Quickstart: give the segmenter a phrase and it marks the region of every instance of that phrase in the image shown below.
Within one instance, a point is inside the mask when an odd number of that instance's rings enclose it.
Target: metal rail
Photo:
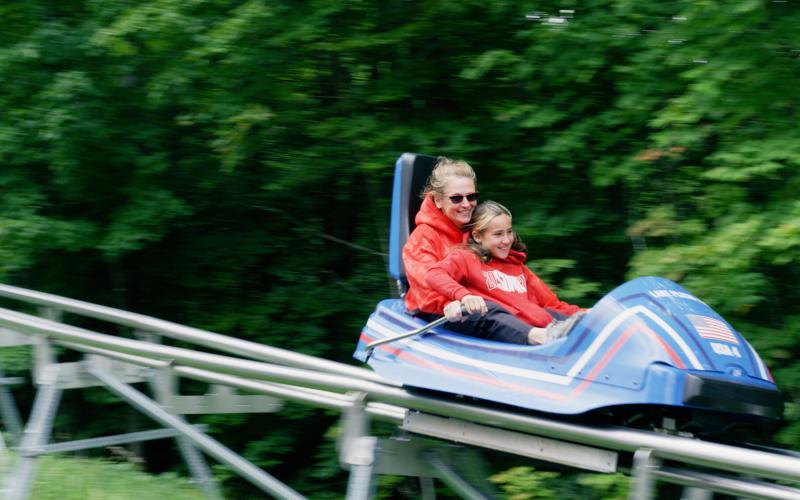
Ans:
[[[176,430],[212,456],[235,469],[244,477],[267,492],[273,494],[278,498],[293,499],[300,499],[304,498],[275,479],[270,475],[214,440],[210,438],[187,423],[163,410],[160,406],[134,389],[101,370],[95,369],[90,369],[90,373],[106,384],[113,392],[133,405],[155,420]]]
[[[349,395],[333,392],[289,385],[265,382],[228,375],[202,369],[176,365],[168,362],[141,357],[70,342],[58,342],[59,344],[80,352],[99,355],[150,368],[169,369],[177,375],[196,380],[213,384],[220,384],[280,398],[288,401],[315,406],[322,408],[343,411],[352,406],[354,398]],[[402,423],[405,417],[406,409],[393,405],[376,402],[368,402],[364,410],[372,417],[397,424]]]
[[[780,480],[800,481],[800,458],[676,436],[616,427],[589,427],[517,413],[416,395],[399,388],[351,377],[200,352],[100,334],[0,308],[0,325],[28,334],[45,335],[55,339],[136,356],[167,361],[177,367],[194,368],[249,379],[286,384],[341,393],[355,391],[368,394],[370,400],[383,402],[401,407],[493,426],[499,428],[546,436],[608,449],[630,452],[649,447],[660,458]]]
[[[11,299],[47,307],[101,320],[120,325],[207,347],[243,357],[291,366],[295,366],[356,377],[366,380],[381,381],[380,377],[370,370],[356,367],[257,343],[175,323],[127,311],[4,284],[0,284],[0,296]]]
[[[645,498],[646,483],[657,479],[695,486],[707,485],[720,491],[753,494],[760,492],[766,497],[783,498],[800,492],[757,481],[683,469],[659,467],[662,460],[719,471],[725,471],[774,480],[800,482],[800,457],[785,450],[762,450],[611,426],[588,427],[515,412],[414,394],[385,382],[370,371],[233,338],[127,312],[0,284],[0,296],[83,315],[216,349],[250,358],[246,359],[106,335],[42,318],[0,308],[0,327],[19,334],[46,337],[52,341],[91,355],[99,355],[157,370],[167,370],[178,376],[236,387],[293,401],[348,412],[357,406],[369,417],[393,422],[414,432],[420,432],[420,422],[441,422],[443,418],[484,427],[538,436],[609,450],[647,455],[648,480],[642,483],[640,495]],[[113,390],[193,441],[213,456],[225,461],[237,459],[207,440],[194,429],[185,428],[101,370],[94,368],[90,372]],[[243,469],[278,494],[281,485],[242,464]],[[446,470],[437,472],[439,478],[459,484]],[[438,416],[432,419],[414,418],[417,412]],[[367,464],[352,471],[371,471],[373,466]],[[486,439],[478,439],[485,446]]]

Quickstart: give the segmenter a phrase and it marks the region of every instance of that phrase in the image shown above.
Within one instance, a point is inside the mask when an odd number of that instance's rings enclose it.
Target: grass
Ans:
[[[193,500],[205,498],[201,490],[192,484],[185,478],[170,473],[159,475],[148,474],[135,464],[124,462],[53,455],[46,455],[38,458],[38,470],[31,500],[142,500],[146,499],[181,500]]]

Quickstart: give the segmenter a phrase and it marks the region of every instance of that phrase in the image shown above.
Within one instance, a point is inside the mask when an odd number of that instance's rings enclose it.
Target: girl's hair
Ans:
[[[460,160],[454,160],[441,156],[437,158],[437,162],[421,194],[422,199],[432,194],[444,195],[445,186],[453,177],[463,177],[472,179],[473,183],[477,184],[476,174],[472,168],[466,161]]]
[[[501,215],[506,215],[510,218],[512,218],[511,212],[504,206],[494,201],[488,200],[479,204],[474,210],[470,221],[465,227],[469,232],[469,237],[467,243],[467,247],[475,253],[476,253],[482,262],[486,262],[491,259],[491,254],[476,241],[473,236],[475,234],[481,234],[487,230],[489,225],[494,218]],[[521,240],[516,232],[514,232],[514,239],[512,243],[512,249],[521,252],[527,253],[527,247]]]

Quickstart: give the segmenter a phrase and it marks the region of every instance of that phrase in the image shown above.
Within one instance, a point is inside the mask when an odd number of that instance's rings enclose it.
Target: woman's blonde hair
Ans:
[[[478,255],[482,262],[486,262],[491,258],[491,254],[478,243],[474,238],[475,233],[479,235],[486,231],[489,225],[494,218],[502,215],[506,215],[511,219],[513,214],[504,206],[494,201],[488,200],[479,204],[474,210],[470,221],[464,228],[469,231],[469,237],[467,243],[468,248]],[[514,238],[511,249],[522,252],[527,253],[527,247],[521,240],[516,232],[514,232]]]
[[[467,162],[462,160],[454,160],[441,156],[437,158],[437,162],[421,194],[422,199],[433,193],[443,197],[446,184],[453,178],[460,177],[470,178],[477,187],[477,180],[475,172]]]

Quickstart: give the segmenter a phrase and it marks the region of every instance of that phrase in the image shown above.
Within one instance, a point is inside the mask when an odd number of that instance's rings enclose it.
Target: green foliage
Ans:
[[[627,476],[620,474],[579,474],[576,479],[577,483],[590,489],[594,495],[605,500],[629,498],[629,490],[631,486],[631,479]]]
[[[179,500],[200,499],[206,496],[195,486],[190,484],[188,480],[169,473],[156,476],[144,473],[139,466],[126,462],[115,462],[104,460],[76,458],[46,455],[38,459],[39,467],[31,498],[35,500],[80,500],[92,498],[112,498],[122,500],[135,500],[143,498],[166,498]]]
[[[514,467],[492,477],[491,481],[498,485],[505,497],[510,500],[551,499],[555,500],[568,499],[610,500],[628,498],[629,478],[620,474],[601,475],[597,474],[582,474],[541,471],[531,467]]]
[[[15,347],[7,347],[0,350],[0,365],[5,376],[12,375],[17,376],[26,374],[30,371],[32,351],[30,346],[17,346]]]

